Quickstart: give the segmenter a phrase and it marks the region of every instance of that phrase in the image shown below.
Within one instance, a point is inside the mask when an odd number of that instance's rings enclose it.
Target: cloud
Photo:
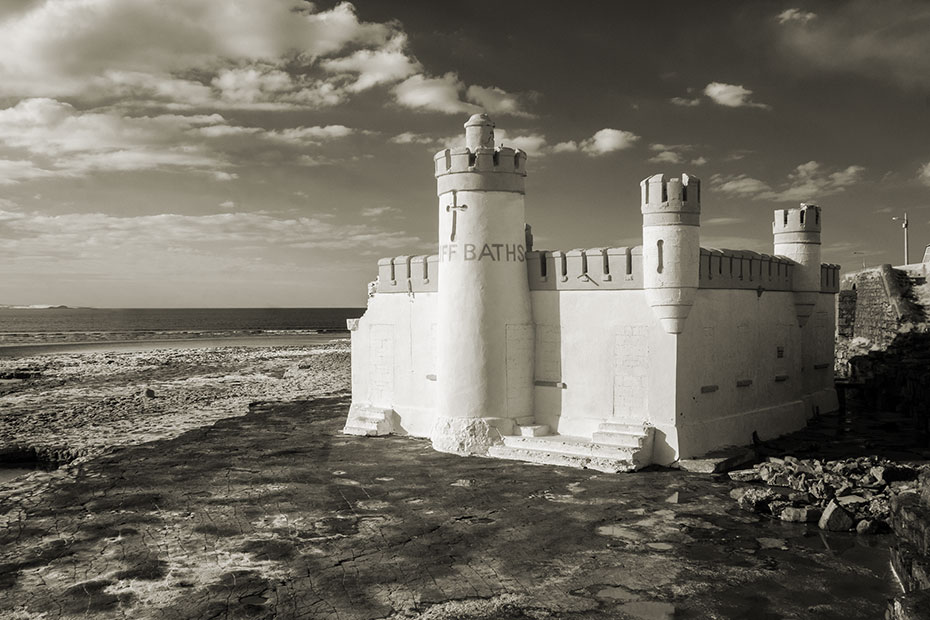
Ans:
[[[698,157],[691,160],[691,164],[697,166],[702,166],[708,163],[708,161],[705,157],[701,156]]]
[[[626,131],[609,128],[605,128],[598,131],[590,138],[584,140],[578,145],[582,151],[590,156],[595,157],[630,148],[639,140],[639,136],[630,132]]]
[[[467,88],[466,95],[468,100],[478,105],[486,112],[493,115],[497,114],[524,117],[533,116],[522,110],[522,105],[517,96],[496,87],[484,87],[473,85]]]
[[[925,185],[930,186],[930,162],[927,162],[920,167],[917,172],[919,180]]]
[[[704,88],[704,94],[718,104],[727,107],[751,107],[763,109],[769,109],[768,105],[750,101],[749,99],[753,91],[747,89],[740,85],[735,85],[716,82],[711,82]]]
[[[226,200],[218,205],[224,209],[229,210],[233,209],[236,205],[235,202],[234,202],[230,200]]]
[[[224,158],[191,139],[190,133],[223,120],[220,115],[162,115],[151,117],[124,117],[112,112],[80,112],[69,104],[44,98],[22,100],[11,108],[0,109],[0,144],[4,150],[29,157],[32,171],[23,164],[7,168],[7,179],[17,175],[20,179],[44,176],[79,176],[94,170],[138,170],[174,167],[214,170],[227,166]]]
[[[694,98],[674,97],[669,100],[672,104],[685,107],[692,107],[700,105],[701,101],[700,98]]]
[[[363,218],[374,218],[390,214],[396,214],[400,212],[400,210],[394,207],[385,205],[365,208],[360,211]]]
[[[337,74],[349,74],[354,80],[346,87],[349,92],[360,92],[379,85],[395,83],[422,71],[423,67],[417,60],[407,55],[405,51],[408,37],[402,33],[397,33],[382,48],[358,50],[346,57],[326,60],[322,62],[322,66],[326,71]]]
[[[182,252],[233,258],[237,253],[262,248],[356,250],[360,248],[395,249],[418,244],[420,240],[401,231],[390,231],[368,224],[338,224],[322,217],[284,217],[266,213],[224,213],[205,215],[185,215],[168,213],[133,217],[119,217],[102,213],[68,213],[54,216],[41,213],[0,209],[0,263],[8,264],[23,255],[43,255],[59,259],[48,268],[59,268],[63,261],[100,262],[104,274],[112,269],[111,261],[117,256],[135,257],[132,261],[147,273],[156,273],[163,267],[157,257]],[[223,209],[232,208],[224,202]]]
[[[771,188],[764,182],[746,175],[741,174],[736,176],[726,177],[715,175],[711,178],[715,190],[722,193],[739,196],[752,196],[757,197],[764,192],[768,192]]]
[[[802,11],[801,9],[795,8],[790,8],[777,15],[776,18],[781,25],[790,22],[798,22],[804,24],[818,17],[815,13]]]
[[[429,78],[423,75],[414,75],[394,87],[394,92],[397,101],[400,105],[413,109],[442,112],[449,114],[472,114],[480,111],[479,106],[461,101],[459,92],[466,88],[454,72],[450,72],[438,78]]]
[[[435,137],[425,134],[421,134],[413,132],[403,132],[403,133],[393,136],[389,141],[396,144],[436,144],[437,142]]]
[[[25,160],[18,160],[0,159],[0,185],[9,185],[18,183],[24,181],[51,176],[55,176],[55,172],[36,167],[31,161]]]
[[[449,72],[439,77],[431,77],[421,74],[413,75],[395,86],[393,90],[397,103],[405,107],[418,110],[440,112],[448,114],[472,114],[484,111],[493,115],[504,115],[526,117],[532,116],[523,110],[519,97],[497,87],[486,87],[474,85],[466,87],[455,72]]]
[[[795,202],[816,201],[823,197],[843,192],[848,187],[861,181],[865,168],[857,165],[851,165],[844,169],[831,172],[824,171],[823,167],[817,161],[809,161],[796,167],[788,176],[787,180],[777,189],[762,181],[742,174],[733,176],[714,175],[711,179],[714,189],[722,193],[757,200],[769,200],[781,202]]]
[[[823,4],[817,19],[782,19],[775,33],[778,38],[778,48],[783,55],[792,60],[796,70],[805,72],[822,71],[849,73],[866,76],[881,82],[892,83],[907,89],[930,87],[930,38],[926,35],[930,24],[930,5],[921,0],[899,0],[895,2],[872,2],[868,0],[854,0],[847,2]]]
[[[341,52],[351,46],[380,48],[391,44],[397,34],[397,25],[359,22],[352,5],[344,2],[331,9],[314,13],[312,4],[290,0],[230,0],[219,3],[208,0],[166,0],[154,4],[147,0],[50,0],[8,17],[0,25],[0,66],[4,67],[0,91],[5,95],[34,96],[68,96],[93,95],[93,90],[110,85],[114,72],[132,72],[164,79],[179,77],[190,70],[225,64],[234,67],[265,63],[280,65],[286,60],[310,67],[317,59]]]
[[[569,141],[561,142],[554,145],[551,149],[553,153],[563,153],[576,152],[580,149],[576,141]]]
[[[677,164],[682,163],[683,160],[681,155],[672,151],[662,151],[652,157],[647,161],[654,163],[662,163]]]
[[[716,217],[700,221],[702,226],[722,226],[742,223],[746,221],[744,218],[732,217]]]
[[[528,155],[533,156],[545,155],[550,150],[547,143],[547,139],[544,135],[536,133],[531,133],[520,135],[511,135],[505,130],[499,130],[495,129],[495,138],[498,146],[507,146],[525,151]]]

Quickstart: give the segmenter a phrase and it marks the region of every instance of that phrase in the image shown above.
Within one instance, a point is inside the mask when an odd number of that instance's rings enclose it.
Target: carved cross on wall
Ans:
[[[446,205],[446,211],[452,213],[451,231],[450,236],[450,241],[454,241],[455,239],[457,223],[457,212],[467,210],[467,205],[457,205],[457,194],[456,190],[452,190],[453,196],[453,205]]]

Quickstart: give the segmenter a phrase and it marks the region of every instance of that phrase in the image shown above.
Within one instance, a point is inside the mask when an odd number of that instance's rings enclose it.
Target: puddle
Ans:
[[[626,527],[618,525],[606,525],[598,527],[596,531],[599,534],[631,541],[639,541],[645,539],[645,535],[636,530]]]
[[[1,485],[20,476],[36,471],[37,468],[28,468],[12,466],[0,466],[0,485]]]
[[[624,613],[641,620],[673,620],[676,609],[674,604],[655,601],[635,601],[621,605],[619,609]]]

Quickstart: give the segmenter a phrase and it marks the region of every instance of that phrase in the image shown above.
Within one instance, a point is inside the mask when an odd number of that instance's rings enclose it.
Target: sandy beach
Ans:
[[[250,401],[288,401],[348,390],[350,383],[349,346],[346,338],[315,335],[299,339],[275,338],[164,342],[44,344],[35,355],[29,349],[6,347],[0,350],[0,455],[8,465],[17,460],[53,466],[93,457],[115,448],[174,437],[188,430],[211,424],[220,419],[246,414]]]

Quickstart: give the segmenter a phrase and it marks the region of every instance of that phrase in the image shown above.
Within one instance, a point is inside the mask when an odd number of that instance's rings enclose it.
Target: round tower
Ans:
[[[440,451],[482,455],[503,434],[510,434],[517,419],[533,416],[534,335],[527,275],[524,188],[526,153],[510,148],[494,146],[494,124],[486,114],[476,114],[465,125],[465,147],[441,151],[434,157],[439,201],[439,267],[437,345],[438,417],[432,433],[433,446]]]
[[[798,324],[803,327],[812,313],[821,289],[821,210],[816,204],[802,202],[798,208],[775,210],[773,223],[774,253],[790,259],[796,263],[792,268],[792,280]]]
[[[678,334],[683,331],[685,322],[695,299],[699,282],[700,252],[700,180],[684,173],[680,178],[667,179],[663,174],[658,174],[641,181],[643,225],[643,268],[646,299],[667,333]]]

